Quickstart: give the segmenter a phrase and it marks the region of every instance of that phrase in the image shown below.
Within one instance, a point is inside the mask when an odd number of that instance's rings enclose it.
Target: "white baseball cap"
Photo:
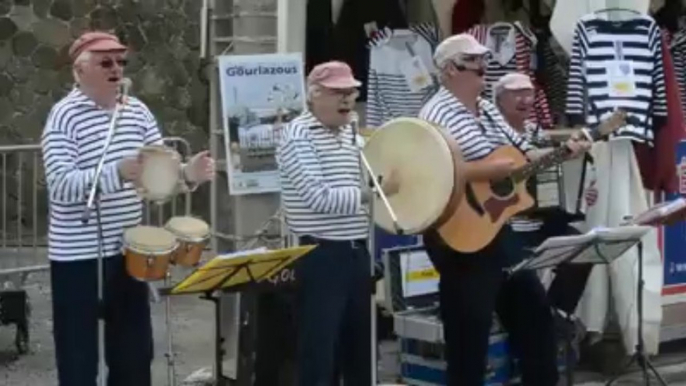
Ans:
[[[448,61],[456,59],[461,55],[483,55],[491,51],[487,47],[481,44],[471,35],[463,32],[462,34],[454,35],[443,40],[437,47],[434,54],[434,60],[437,67],[442,68]]]
[[[493,94],[494,98],[498,96],[503,90],[533,90],[534,88],[529,76],[521,73],[508,73],[500,78],[493,86]]]

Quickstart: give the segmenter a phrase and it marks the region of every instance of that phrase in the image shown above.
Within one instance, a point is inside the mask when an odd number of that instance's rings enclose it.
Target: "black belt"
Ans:
[[[324,239],[311,236],[300,236],[300,243],[303,244],[331,245],[333,246],[337,245],[344,246],[349,246],[354,249],[361,248],[366,248],[367,241],[365,239],[343,240],[336,240]]]

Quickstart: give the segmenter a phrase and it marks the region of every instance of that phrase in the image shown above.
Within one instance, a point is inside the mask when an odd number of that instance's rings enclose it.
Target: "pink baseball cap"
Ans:
[[[307,78],[308,85],[316,84],[333,89],[338,89],[355,88],[360,87],[362,83],[354,78],[351,68],[345,63],[338,61],[331,61],[314,66]]]
[[[86,32],[79,37],[71,46],[69,50],[69,55],[72,60],[76,59],[81,53],[86,51],[97,52],[126,51],[127,47],[123,45],[115,35],[103,32]]]

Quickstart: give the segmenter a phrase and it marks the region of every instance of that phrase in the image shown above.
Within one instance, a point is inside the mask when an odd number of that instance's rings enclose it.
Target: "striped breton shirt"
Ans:
[[[338,133],[326,127],[309,112],[305,112],[288,124],[284,130],[277,152],[277,161],[279,165],[282,190],[282,203],[287,223],[291,231],[299,236],[309,235],[317,238],[335,240],[367,239],[369,232],[369,222],[367,213],[361,202],[361,183],[359,151],[355,143],[352,125],[343,126]]]
[[[482,98],[478,100],[479,117],[475,117],[464,105],[445,88],[441,87],[439,91],[429,100],[419,113],[419,118],[433,123],[447,130],[456,141],[460,148],[463,158],[467,161],[477,160],[487,156],[498,147],[506,145],[514,146],[525,152],[534,149],[525,138],[518,133],[507,123],[498,110],[492,103]]]
[[[394,118],[408,116],[416,116],[421,108],[437,89],[435,85],[428,86],[420,90],[412,90],[403,71],[405,66],[412,61],[413,57],[419,58],[428,72],[432,75],[436,76],[436,71],[433,61],[433,50],[438,41],[438,32],[436,28],[430,25],[418,25],[406,30],[385,30],[380,32],[375,39],[370,40],[370,63],[369,68],[366,119],[367,126],[378,127]]]
[[[542,220],[526,217],[528,216],[514,216],[509,222],[512,228],[516,232],[527,232],[538,231],[544,224]],[[545,133],[541,130],[540,126],[530,121],[526,121],[524,127],[524,131],[523,136],[530,144],[534,145],[547,139]]]
[[[651,16],[641,15],[626,21],[608,21],[595,14],[590,14],[582,17],[576,24],[571,53],[566,105],[566,113],[571,123],[595,124],[611,115],[616,109],[621,108],[644,124],[636,126],[627,125],[619,129],[613,136],[625,137],[641,142],[653,143],[654,135],[652,128],[654,123],[659,128],[667,114],[665,85],[662,58],[662,42],[659,28]],[[585,123],[583,117],[587,113]]]
[[[88,224],[82,224],[82,214],[86,206],[90,185],[93,181],[96,168],[104,147],[112,114],[98,106],[76,87],[52,108],[48,116],[42,138],[42,150],[49,195],[50,212],[49,231],[49,259],[59,261],[70,261],[98,258],[98,235],[95,209],[91,213]],[[142,219],[142,202],[130,182],[123,183],[118,174],[117,161],[134,154],[141,146],[161,143],[161,135],[154,117],[147,107],[138,99],[130,97],[127,105],[121,111],[115,133],[106,159],[101,177],[101,217],[104,236],[103,243],[104,257],[111,257],[121,253],[123,230],[138,225]]]

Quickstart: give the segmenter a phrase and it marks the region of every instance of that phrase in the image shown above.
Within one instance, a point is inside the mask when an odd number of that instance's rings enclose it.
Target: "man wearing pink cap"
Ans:
[[[506,224],[490,245],[474,253],[459,253],[448,247],[433,229],[425,233],[423,240],[430,258],[440,274],[439,293],[441,314],[446,345],[447,386],[481,386],[485,383],[488,350],[494,310],[508,334],[511,347],[519,360],[523,385],[555,386],[558,379],[554,327],[551,308],[541,283],[537,276],[531,271],[507,275],[506,269],[521,261],[526,256],[516,236]],[[531,158],[535,158],[534,147],[510,126],[492,103],[479,97],[485,85],[484,76],[489,50],[468,33],[446,38],[435,50],[434,59],[440,72],[442,86],[420,111],[419,117],[444,128],[457,143],[466,162],[463,172],[468,180],[496,180],[507,176],[515,170],[513,162],[507,159],[486,163],[482,159],[501,146],[513,146]],[[570,141],[567,145],[575,156],[588,147]]]
[[[312,70],[307,79],[309,109],[290,123],[284,131],[278,154],[281,177],[283,209],[290,231],[298,236],[301,245],[314,244],[318,247],[302,259],[297,272],[299,287],[297,292],[298,350],[297,358],[298,362],[299,386],[329,386],[333,377],[336,357],[341,359],[340,369],[346,385],[371,386],[371,372],[370,331],[371,327],[370,302],[372,278],[369,255],[366,244],[370,225],[364,207],[370,197],[362,182],[354,108],[360,82],[355,79],[349,66],[335,61],[318,65]],[[393,186],[384,186],[384,191],[391,191]]]
[[[119,92],[126,60],[126,48],[116,36],[100,32],[89,32],[78,38],[69,51],[76,83],[73,90],[53,106],[47,119],[42,138],[42,148],[49,195],[50,216],[49,227],[49,252],[53,306],[53,326],[59,386],[95,386],[98,373],[98,317],[105,318],[105,347],[108,370],[107,384],[111,386],[150,386],[153,343],[150,313],[148,285],[127,275],[121,253],[123,229],[138,225],[142,219],[142,203],[131,183],[142,173],[137,154],[141,146],[161,143],[162,138],[154,116],[143,102],[134,97],[120,98]],[[97,282],[98,232],[96,211],[92,212],[88,223],[84,225],[82,217],[97,165],[104,147],[113,110],[118,102],[123,104],[99,184],[101,189],[100,199],[104,274],[104,303],[98,303]],[[196,186],[214,177],[214,163],[205,151],[193,157],[183,168],[183,176],[188,184]]]

